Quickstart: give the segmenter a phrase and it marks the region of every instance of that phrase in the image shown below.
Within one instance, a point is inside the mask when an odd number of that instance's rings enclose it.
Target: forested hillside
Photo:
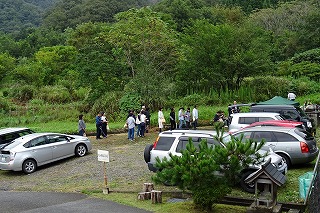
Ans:
[[[318,0],[275,1],[258,0],[254,1],[234,1],[164,0],[159,2],[143,0],[109,1],[96,0],[62,0],[53,5],[46,11],[44,16],[29,16],[38,20],[32,24],[29,20],[21,27],[10,25],[7,17],[6,29],[14,28],[14,34],[4,29],[0,35],[0,113],[11,114],[20,110],[39,121],[46,121],[47,116],[40,117],[33,114],[40,111],[39,106],[63,106],[71,104],[74,110],[95,115],[98,110],[105,109],[116,119],[130,108],[138,109],[142,105],[146,105],[155,110],[160,107],[203,105],[226,104],[236,99],[240,102],[251,102],[265,100],[275,95],[286,96],[288,90],[294,90],[298,97],[307,95],[315,102],[320,102],[320,87],[319,83],[320,71],[320,5]],[[8,15],[11,10],[18,14],[14,18],[23,20],[34,10],[39,12],[39,8],[50,6],[51,1],[40,5],[40,1],[28,1],[38,6],[17,1],[29,8],[27,13],[24,6],[10,6],[2,0]],[[66,114],[67,110],[60,110],[55,119],[67,119],[74,117],[74,113]]]

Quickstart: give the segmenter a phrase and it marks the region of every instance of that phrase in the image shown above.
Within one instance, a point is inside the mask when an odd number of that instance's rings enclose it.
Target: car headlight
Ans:
[[[310,128],[312,128],[312,124],[309,120],[307,123],[307,127]]]

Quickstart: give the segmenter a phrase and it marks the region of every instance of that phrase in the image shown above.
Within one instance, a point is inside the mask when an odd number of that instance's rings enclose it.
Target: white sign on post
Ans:
[[[98,154],[98,161],[107,162],[109,162],[109,151],[101,150],[97,150]]]

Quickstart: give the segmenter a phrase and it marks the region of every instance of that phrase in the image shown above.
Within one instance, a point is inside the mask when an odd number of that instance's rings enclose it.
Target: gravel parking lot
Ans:
[[[158,133],[148,133],[145,138],[136,138],[136,142],[129,142],[125,133],[109,135],[106,139],[97,140],[93,137],[89,137],[94,147],[89,154],[81,158],[73,157],[41,167],[34,173],[27,175],[21,172],[4,171],[0,171],[0,182],[1,180],[0,190],[33,191],[47,191],[70,192],[80,192],[84,190],[101,190],[104,186],[104,175],[103,162],[99,162],[97,156],[97,149],[109,151],[110,157],[110,162],[106,164],[106,168],[109,189],[115,191],[130,191],[137,192],[141,191],[143,183],[151,181],[151,177],[153,173],[149,171],[143,157],[144,145],[153,143]],[[156,186],[161,188],[162,186]]]

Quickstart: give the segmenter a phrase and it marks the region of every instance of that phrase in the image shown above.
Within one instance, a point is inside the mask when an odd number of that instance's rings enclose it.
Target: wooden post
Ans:
[[[108,185],[106,170],[106,162],[103,162],[104,166],[104,182],[105,188],[104,186],[103,193],[105,194],[109,194],[109,189],[107,183]]]
[[[162,191],[160,191],[152,190],[151,193],[151,199],[153,204],[160,203],[162,203]]]
[[[143,192],[152,192],[150,191],[154,190],[154,186],[153,183],[144,183],[143,188]]]
[[[151,192],[142,192],[138,193],[138,200],[149,200],[151,197]]]

